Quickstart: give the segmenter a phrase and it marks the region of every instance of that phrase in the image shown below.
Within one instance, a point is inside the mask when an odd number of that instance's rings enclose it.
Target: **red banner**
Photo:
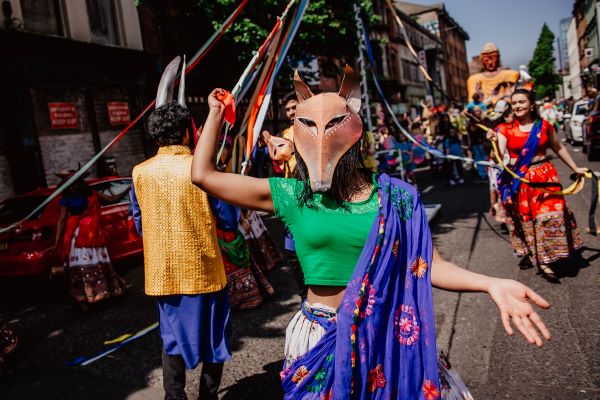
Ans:
[[[129,124],[131,121],[129,106],[128,102],[113,101],[111,102],[107,102],[107,106],[108,112],[109,122],[111,126],[115,126]]]
[[[78,118],[77,111],[75,103],[67,103],[57,102],[55,103],[48,103],[49,110],[51,123],[51,129],[78,129]]]

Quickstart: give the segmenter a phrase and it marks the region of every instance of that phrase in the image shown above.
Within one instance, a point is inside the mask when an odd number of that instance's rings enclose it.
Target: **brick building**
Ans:
[[[440,38],[443,48],[446,86],[448,91],[448,96],[455,101],[459,101],[466,102],[467,90],[466,82],[469,76],[469,68],[467,60],[465,41],[469,40],[469,36],[463,29],[448,13],[443,3],[434,4],[429,6],[400,1],[394,2],[398,8],[415,19],[415,21]]]
[[[595,87],[600,87],[600,35],[598,19],[600,18],[599,8],[600,4],[597,0],[575,0],[573,7],[573,15],[579,52],[579,63],[581,70],[582,85],[584,89]]]
[[[410,17],[397,8],[396,11],[403,23],[410,43],[418,53],[421,61],[427,69],[435,83],[430,85],[419,70],[417,63],[406,45],[404,35],[387,6],[385,1],[374,1],[374,13],[380,16],[379,23],[371,28],[370,35],[374,49],[379,76],[386,95],[396,113],[402,113],[409,112],[414,109],[429,95],[438,100],[442,99],[441,91],[445,91],[445,82],[442,61],[443,56],[441,42],[439,38],[417,23]]]
[[[153,97],[152,90],[157,73],[155,57],[143,51],[141,32],[134,0],[99,0],[71,1],[49,0],[12,0],[3,2],[0,35],[0,46],[5,54],[0,65],[0,89],[3,94],[0,105],[0,198],[57,183],[55,172],[68,168],[74,168],[88,160],[126,126]],[[129,175],[133,166],[147,155],[145,135],[141,124],[130,131],[106,156],[115,159],[119,174]],[[98,173],[98,166],[91,171]]]

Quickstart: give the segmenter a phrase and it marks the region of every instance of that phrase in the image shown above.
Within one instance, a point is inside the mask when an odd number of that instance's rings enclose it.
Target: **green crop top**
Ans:
[[[315,207],[299,206],[298,195],[303,189],[303,184],[296,179],[276,178],[269,178],[275,213],[289,228],[294,238],[298,258],[302,267],[307,285],[347,286],[370,231],[378,211],[378,202],[375,188],[367,200],[355,203],[345,203],[345,207],[339,207],[334,201],[319,193],[314,194]]]

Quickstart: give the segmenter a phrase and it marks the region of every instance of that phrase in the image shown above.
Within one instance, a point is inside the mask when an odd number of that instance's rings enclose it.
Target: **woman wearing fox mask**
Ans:
[[[309,290],[307,299],[288,327],[286,335],[284,370],[281,374],[286,399],[388,399],[438,399],[441,392],[438,376],[431,285],[448,290],[487,292],[498,306],[507,333],[513,334],[510,320],[530,343],[542,346],[542,337],[550,340],[550,334],[530,302],[547,309],[549,304],[529,288],[513,280],[499,279],[470,272],[442,259],[433,245],[424,208],[415,189],[406,183],[383,174],[378,176],[363,166],[361,154],[364,133],[360,116],[360,91],[358,76],[348,66],[339,92],[314,95],[296,73],[294,81],[299,101],[294,125],[297,165],[295,178],[262,179],[218,172],[214,164],[218,134],[222,125],[225,106],[218,99],[225,91],[216,88],[209,97],[210,111],[196,150],[192,167],[192,181],[210,194],[241,207],[274,213],[288,225],[296,241],[296,248]]]

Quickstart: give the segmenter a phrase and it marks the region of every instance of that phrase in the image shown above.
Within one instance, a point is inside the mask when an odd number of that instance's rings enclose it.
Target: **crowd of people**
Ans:
[[[303,304],[287,327],[281,376],[286,399],[319,398],[448,398],[456,388],[438,368],[431,286],[447,290],[486,292],[498,307],[506,332],[512,335],[514,326],[531,344],[541,346],[551,335],[533,306],[548,308],[550,304],[528,287],[516,281],[476,274],[443,259],[435,248],[417,186],[416,171],[425,165],[440,174],[449,186],[463,185],[467,179],[490,186],[490,213],[508,227],[514,250],[551,282],[558,280],[550,264],[573,253],[583,245],[572,214],[558,188],[558,175],[546,152],[552,150],[576,174],[583,175],[556,134],[561,119],[549,111],[565,106],[544,107],[540,115],[531,89],[519,88],[493,104],[484,103],[477,92],[465,107],[456,104],[432,106],[422,103],[415,114],[400,116],[401,130],[379,118],[375,132],[365,132],[359,114],[361,98],[357,75],[348,66],[339,92],[314,94],[296,73],[293,91],[281,101],[290,124],[280,133],[263,131],[240,174],[232,170],[237,138],[225,137],[222,132],[228,92],[217,88],[208,96],[209,113],[201,132],[195,138],[181,82],[178,100],[171,99],[179,61],[177,57],[163,74],[154,110],[148,118],[149,133],[159,147],[156,155],[133,168],[131,195],[133,224],[144,242],[145,294],[155,297],[159,314],[165,399],[185,399],[185,370],[202,364],[199,398],[216,399],[225,361],[230,360],[231,308],[252,309],[276,292],[267,275],[284,259],[258,212],[272,213],[285,224],[285,256],[291,268]],[[74,299],[84,306],[122,294],[126,283],[112,268],[98,216],[98,195],[80,179],[63,194],[55,246],[48,251],[60,253]],[[0,326],[0,356],[13,350],[17,340],[6,326]],[[498,156],[513,171],[512,176],[497,165],[490,141],[497,141]],[[541,189],[524,181],[554,184]],[[74,171],[67,171],[60,177],[68,179]]]

